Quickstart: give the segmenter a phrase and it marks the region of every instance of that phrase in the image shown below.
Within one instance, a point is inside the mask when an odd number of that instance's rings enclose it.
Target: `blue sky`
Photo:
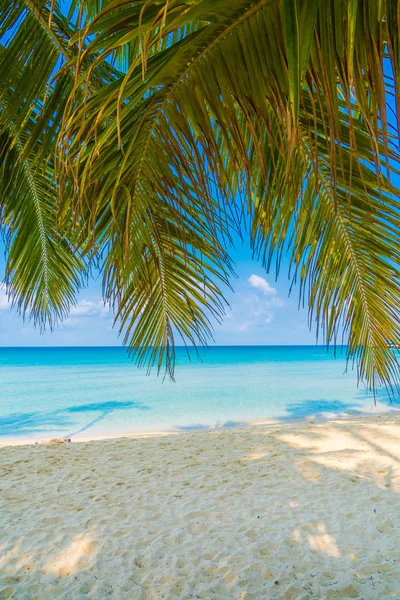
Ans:
[[[252,260],[248,244],[244,243],[232,253],[236,266],[237,278],[232,281],[234,292],[227,291],[226,297],[230,305],[222,325],[215,324],[215,343],[219,345],[236,345],[315,344],[315,330],[310,333],[307,323],[307,309],[298,309],[298,290],[294,289],[288,298],[289,284],[284,262],[280,277],[276,283],[274,273],[266,274],[259,263]],[[23,322],[9,306],[4,290],[0,288],[0,346],[11,346],[120,345],[117,328],[113,328],[113,314],[104,306],[101,296],[101,279],[91,280],[89,286],[80,293],[77,306],[73,308],[70,317],[53,332],[42,334],[29,321]],[[4,249],[1,245],[0,254],[0,279],[4,280]]]

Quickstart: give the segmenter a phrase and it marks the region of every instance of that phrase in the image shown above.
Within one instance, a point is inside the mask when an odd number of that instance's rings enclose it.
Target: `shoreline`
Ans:
[[[221,426],[219,421],[213,424],[186,425],[175,428],[170,427],[165,429],[156,426],[154,429],[134,430],[124,433],[108,433],[99,435],[75,436],[66,436],[58,435],[57,439],[69,438],[72,443],[136,438],[161,437],[191,433],[204,433],[214,431],[239,430],[262,426],[280,426],[284,425],[331,421],[347,419],[358,419],[379,417],[389,415],[400,415],[400,408],[380,407],[372,405],[369,410],[353,410],[348,413],[321,413],[298,418],[262,419],[246,420],[238,422],[227,420]],[[0,436],[0,448],[12,446],[22,446],[42,444],[54,438],[48,437],[42,437],[38,439],[34,439],[21,436],[11,439]]]
[[[360,598],[367,600],[398,597],[400,586],[400,522],[398,509],[400,492],[400,413],[285,423],[157,436],[112,438],[71,444],[9,446],[1,448],[0,541],[0,592],[4,598],[52,600],[56,598],[179,600],[185,598],[228,600],[295,600]]]

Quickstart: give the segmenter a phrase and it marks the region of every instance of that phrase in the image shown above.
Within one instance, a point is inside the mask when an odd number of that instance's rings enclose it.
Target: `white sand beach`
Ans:
[[[355,598],[366,600],[400,598],[400,417],[391,414],[354,419],[248,427],[241,429],[146,437],[136,437],[56,445],[26,445],[0,448],[0,597],[30,600],[128,598],[134,600],[183,599],[199,598],[225,600],[278,599],[293,600]]]

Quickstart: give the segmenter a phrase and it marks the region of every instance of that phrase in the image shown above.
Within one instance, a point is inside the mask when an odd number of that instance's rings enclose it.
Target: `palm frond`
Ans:
[[[138,214],[133,220],[131,238],[128,252],[115,240],[107,248],[104,268],[104,297],[115,307],[116,317],[124,334],[124,341],[134,354],[138,364],[156,365],[159,372],[163,366],[173,378],[175,356],[174,349],[176,336],[186,345],[205,345],[212,336],[214,319],[219,320],[224,313],[225,303],[220,290],[221,285],[228,285],[229,259],[224,249],[216,243],[214,235],[201,215],[201,205],[196,213],[190,206],[182,213],[176,207],[160,202],[152,202],[143,213]]]
[[[140,260],[133,226],[150,205],[161,208],[178,202],[180,215],[196,209],[219,239],[214,217],[223,208],[210,201],[216,188],[224,201],[224,210],[231,210],[238,193],[243,199],[243,210],[252,214],[254,251],[263,256],[267,267],[272,253],[280,254],[289,241],[294,269],[318,325],[330,341],[341,321],[349,334],[349,356],[357,359],[361,375],[370,385],[396,380],[395,358],[386,352],[386,340],[397,336],[399,299],[398,272],[399,191],[385,174],[398,164],[397,123],[387,119],[391,93],[396,97],[399,67],[396,1],[346,1],[311,2],[304,0],[238,0],[231,3],[200,0],[183,5],[172,0],[168,3],[112,1],[94,16],[88,16],[82,29],[85,47],[76,59],[76,90],[84,88],[85,99],[66,113],[60,143],[65,176],[74,173],[77,210],[89,212],[94,229],[108,204],[117,225],[112,239],[122,235],[124,249],[117,257],[110,253],[109,269],[126,260],[133,272]],[[91,71],[80,74],[83,59],[90,56],[93,67],[117,60],[124,48],[128,62],[125,72],[99,90],[90,89]],[[147,323],[138,338],[146,345],[158,340],[167,345],[172,338],[156,333],[146,338]],[[124,323],[143,314],[125,299]],[[163,219],[164,247],[174,248],[175,240]],[[153,305],[155,323],[169,325]],[[188,240],[183,228],[177,239],[185,246]],[[389,62],[394,81],[383,67]],[[121,287],[116,279],[110,289]],[[173,286],[173,269],[169,285]]]
[[[56,132],[59,126],[56,116],[62,114],[72,83],[71,78],[60,77],[54,87],[49,82],[60,65],[60,47],[64,49],[65,41],[61,35],[61,19],[57,16],[53,24],[57,33],[50,35],[47,21],[43,21],[42,7],[33,3],[2,3],[8,7],[1,13],[4,17],[0,22],[0,36],[5,45],[0,47],[0,108],[1,203],[0,226],[6,241],[6,285],[10,298],[21,314],[27,315],[43,328],[51,327],[67,316],[71,305],[76,301],[76,294],[84,280],[84,264],[79,249],[73,248],[68,238],[68,229],[61,230],[56,228],[58,187],[54,169],[54,159]],[[11,37],[7,42],[7,35],[11,31]]]
[[[27,314],[43,328],[53,326],[68,315],[71,304],[75,302],[76,294],[82,283],[84,264],[77,251],[73,249],[61,232],[55,229],[56,219],[56,198],[52,168],[39,168],[32,163],[28,157],[24,157],[23,142],[19,139],[9,139],[6,132],[0,138],[0,154],[2,158],[1,173],[2,218],[1,223],[7,242],[6,285],[13,303],[23,315]]]

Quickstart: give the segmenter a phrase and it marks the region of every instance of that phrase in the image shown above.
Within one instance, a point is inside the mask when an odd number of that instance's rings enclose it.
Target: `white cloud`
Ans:
[[[103,301],[93,302],[89,300],[84,299],[80,301],[75,305],[71,309],[70,314],[72,317],[97,316],[103,316],[107,315],[110,311],[109,305],[105,305]]]
[[[224,329],[233,333],[238,333],[253,332],[257,330],[266,330],[270,324],[274,321],[275,315],[274,313],[275,309],[283,307],[284,303],[278,294],[278,291],[269,284],[267,280],[254,274],[243,282],[248,289],[249,284],[253,288],[252,292],[243,294],[239,292],[235,295],[233,303],[224,319]]]
[[[102,301],[94,302],[84,299],[71,308],[70,315],[72,318],[76,317],[97,316],[104,317],[110,313],[110,307]],[[11,302],[9,302],[8,297],[4,289],[0,287],[0,311],[7,310],[11,308]]]
[[[241,298],[242,302],[250,306],[247,310],[251,310],[253,316],[257,317],[262,315],[266,309],[279,308],[284,306],[284,302],[278,295],[274,296],[265,298],[256,294],[252,294]]]
[[[248,331],[253,328],[253,326],[257,323],[254,321],[246,321],[242,323],[241,323],[236,326],[236,331],[240,332],[244,332]]]
[[[264,324],[268,324],[272,322],[274,317],[273,313],[272,313],[268,311],[265,314]]]
[[[248,283],[253,287],[261,291],[264,295],[269,296],[273,296],[277,295],[277,290],[270,285],[265,278],[260,277],[254,274],[253,274],[248,278]]]
[[[267,301],[266,305],[271,308],[279,308],[284,306],[284,303],[282,299],[277,296],[271,298]]]
[[[108,304],[104,304],[102,300],[96,302],[86,299],[84,299],[79,301],[76,305],[72,307],[68,318],[64,323],[64,327],[68,329],[75,329],[84,327],[88,325],[89,321],[96,322],[97,319],[107,319],[108,316],[112,316],[112,313]]]

